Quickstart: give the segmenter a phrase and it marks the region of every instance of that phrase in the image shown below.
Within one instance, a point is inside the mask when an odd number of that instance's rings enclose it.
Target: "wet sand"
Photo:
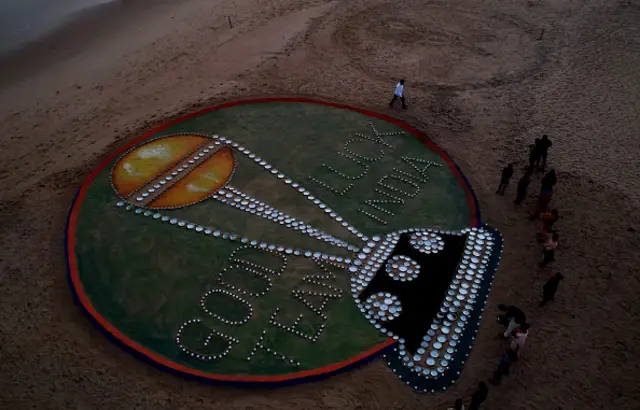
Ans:
[[[115,0],[4,0],[0,5],[0,53],[24,48],[28,43],[43,37],[71,22],[85,11]]]
[[[460,396],[469,397],[478,381],[489,379],[504,345],[498,338],[493,312],[487,310],[473,351],[458,383],[444,394],[416,395],[400,383],[382,360],[322,382],[270,390],[244,390],[190,382],[152,368],[109,342],[75,307],[67,284],[63,243],[66,214],[78,185],[105,154],[151,126],[198,107],[245,97],[309,95],[388,113],[422,129],[457,161],[475,188],[484,219],[505,235],[505,253],[488,304],[513,303],[525,310],[532,324],[524,356],[500,388],[490,388],[486,409],[640,409],[638,382],[638,325],[640,201],[639,173],[640,9],[634,2],[556,0],[523,2],[465,1],[430,2],[243,0],[228,2],[193,0],[132,6],[131,12],[98,15],[84,20],[18,56],[1,62],[0,80],[0,328],[0,408],[361,409],[441,409]],[[552,204],[560,210],[558,261],[550,268],[538,270],[539,248],[534,236],[539,226],[526,219],[533,197],[520,209],[511,204],[515,179],[503,199],[494,195],[501,167],[507,162],[515,163],[518,178],[527,158],[526,145],[544,132],[553,140],[548,164],[557,170],[558,180]],[[554,303],[538,309],[542,283],[556,270],[565,276]],[[405,76],[409,111],[391,110],[386,106],[396,80]],[[540,186],[536,180],[530,188],[531,196]]]

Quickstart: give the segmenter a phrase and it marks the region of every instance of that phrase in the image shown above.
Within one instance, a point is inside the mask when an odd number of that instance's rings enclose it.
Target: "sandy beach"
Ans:
[[[492,310],[499,303],[515,304],[525,310],[532,325],[523,359],[501,387],[490,389],[485,409],[640,409],[638,327],[640,280],[640,143],[640,4],[625,0],[418,1],[206,0],[116,1],[91,11],[34,44],[0,59],[0,409],[83,409],[445,409],[458,397],[470,397],[478,381],[489,379],[503,347]],[[321,382],[269,390],[246,390],[187,381],[144,364],[106,339],[74,304],[65,274],[64,235],[66,216],[78,186],[107,153],[149,128],[179,114],[221,102],[256,96],[305,96],[345,103],[394,116],[424,131],[462,167],[478,196],[484,221],[501,230],[506,248],[473,351],[457,384],[443,394],[417,395],[401,383],[381,360]],[[519,176],[528,159],[527,145],[545,132],[553,141],[548,164],[559,174],[552,205],[560,210],[561,247],[552,268],[537,269],[540,253],[535,237],[540,225],[527,221],[542,175],[537,173],[525,206],[514,208],[515,180],[504,198],[494,195],[502,166],[512,161]],[[539,309],[542,284],[556,271],[565,275],[554,303]],[[407,79],[408,111],[386,107],[398,77]]]

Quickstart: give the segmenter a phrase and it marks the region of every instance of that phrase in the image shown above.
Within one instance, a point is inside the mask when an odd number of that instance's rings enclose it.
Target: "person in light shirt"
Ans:
[[[559,235],[555,232],[550,239],[544,244],[543,251],[543,261],[539,263],[539,267],[542,268],[546,266],[551,262],[555,261],[555,252],[558,246]]]
[[[530,325],[525,323],[518,329],[517,329],[514,335],[510,344],[510,349],[516,352],[517,356],[520,357],[522,353],[523,348],[524,348],[529,331]]]
[[[394,102],[399,98],[401,99],[403,109],[407,109],[406,101],[403,93],[405,80],[401,79],[397,84],[394,93],[393,97],[389,104],[390,107],[393,107]]]

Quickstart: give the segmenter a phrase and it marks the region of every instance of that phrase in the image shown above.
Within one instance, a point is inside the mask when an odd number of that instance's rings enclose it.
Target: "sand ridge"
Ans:
[[[104,34],[44,69],[5,86],[0,92],[0,241],[0,408],[50,408],[399,409],[445,408],[459,395],[469,396],[478,381],[490,377],[502,348],[491,309],[500,302],[515,303],[526,311],[533,325],[523,359],[499,389],[490,389],[486,409],[562,409],[639,408],[637,342],[640,335],[636,325],[640,238],[638,170],[638,77],[640,8],[632,2],[555,0],[522,2],[478,1],[418,2],[292,0],[215,2],[196,0],[148,8],[127,17],[127,24]],[[310,95],[388,113],[424,130],[457,161],[470,179],[480,201],[483,219],[505,234],[505,252],[475,346],[459,382],[444,395],[416,395],[396,380],[382,360],[323,382],[272,390],[242,390],[185,381],[139,361],[108,341],[74,306],[66,280],[63,242],[65,218],[76,188],[105,154],[151,126],[187,109],[239,98],[271,95]],[[553,141],[549,162],[559,172],[553,205],[561,211],[559,260],[549,269],[538,271],[539,248],[534,239],[538,226],[525,220],[540,182],[533,182],[526,207],[513,209],[514,180],[504,199],[493,195],[501,167],[509,160],[516,164],[516,179],[526,161],[526,144],[545,131]],[[537,307],[544,281],[556,270],[566,275],[555,302],[541,310]],[[407,77],[408,112],[385,108],[396,79]],[[73,48],[74,38],[66,38],[64,45]],[[228,28],[227,15],[231,15],[234,27]]]

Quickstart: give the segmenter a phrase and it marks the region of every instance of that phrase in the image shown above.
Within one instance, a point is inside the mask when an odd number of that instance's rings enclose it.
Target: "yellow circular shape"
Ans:
[[[221,148],[213,155],[175,184],[162,195],[149,204],[149,208],[155,208],[178,207],[198,202],[208,197],[224,186],[231,177],[234,169],[234,160],[232,150],[226,146]]]
[[[235,162],[232,150],[229,146],[222,146],[216,151],[210,150],[212,140],[204,136],[192,135],[181,135],[160,138],[139,146],[128,152],[117,162],[112,171],[112,183],[119,196],[133,204],[151,209],[179,207],[193,204],[209,197],[228,182],[232,175],[235,167]],[[185,168],[180,165],[196,158],[195,153],[202,157],[202,162]],[[166,182],[165,176],[171,180],[171,184]],[[172,177],[167,177],[171,171]],[[142,198],[148,198],[147,202]]]
[[[122,197],[126,197],[137,190],[143,185],[151,181],[167,169],[181,161],[186,155],[192,152],[199,146],[209,141],[206,137],[201,136],[182,135],[161,138],[142,145],[125,154],[118,162],[112,171],[112,182],[118,194]]]

